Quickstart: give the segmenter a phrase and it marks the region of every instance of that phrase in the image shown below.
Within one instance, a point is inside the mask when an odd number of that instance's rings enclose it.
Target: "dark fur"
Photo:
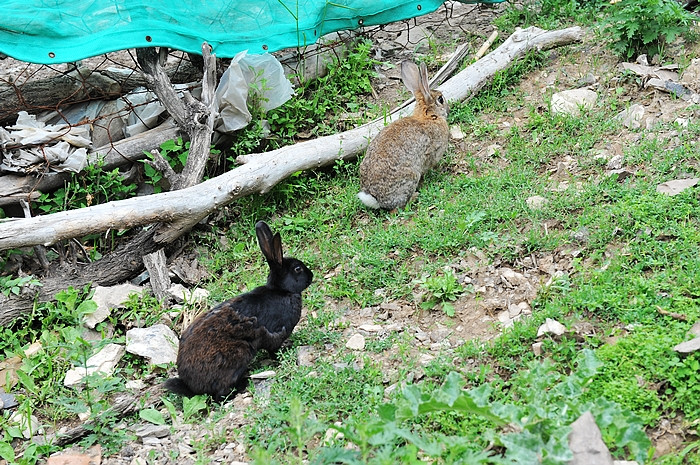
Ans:
[[[282,254],[281,238],[279,233],[273,235],[267,224],[261,221],[256,224],[256,232],[261,249],[270,267],[267,283],[248,292],[219,304],[197,319],[182,333],[177,361],[178,377],[165,382],[165,388],[182,395],[209,394],[219,400],[236,390],[244,389],[247,380],[247,368],[260,348],[274,354],[289,336],[301,317],[301,292],[312,283],[313,274],[302,262],[293,258],[284,258]]]

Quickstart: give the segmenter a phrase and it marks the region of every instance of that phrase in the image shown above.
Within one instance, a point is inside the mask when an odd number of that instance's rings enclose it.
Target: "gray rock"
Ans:
[[[621,123],[625,126],[630,129],[636,129],[640,128],[645,112],[645,107],[639,104],[633,104],[618,114],[618,115],[614,118],[622,122]]]
[[[170,435],[170,427],[167,425],[152,425],[148,424],[137,427],[134,431],[135,435],[142,439],[149,437],[161,438],[166,437]]]
[[[532,196],[526,199],[526,203],[528,207],[532,210],[540,210],[549,202],[548,199],[538,195]]]
[[[555,114],[568,114],[574,116],[579,116],[581,108],[589,109],[593,107],[597,99],[597,93],[591,90],[581,88],[583,89],[572,89],[556,93],[552,95],[551,106],[551,111]]]
[[[532,344],[532,349],[535,356],[539,356],[542,355],[543,351],[542,347],[543,343],[541,342],[537,342]]]
[[[14,394],[8,393],[0,393],[0,410],[5,409],[9,409],[14,407],[18,405],[16,400]]]
[[[545,334],[553,334],[559,336],[563,335],[566,331],[566,327],[559,322],[555,320],[547,317],[545,323],[538,328],[537,337],[539,337]]]
[[[689,332],[691,334],[695,336],[700,336],[700,321],[697,321],[691,328]]]
[[[365,337],[361,334],[357,333],[352,336],[346,343],[346,348],[353,350],[364,350],[365,346]]]
[[[666,194],[670,196],[676,195],[691,187],[693,187],[700,182],[700,178],[690,178],[688,179],[683,179],[673,180],[662,183],[657,186],[657,192]]]
[[[673,350],[681,354],[687,354],[699,351],[700,349],[700,336],[693,339],[684,342],[677,345],[673,347]]]
[[[310,367],[314,365],[313,361],[314,361],[315,357],[314,350],[313,346],[307,345],[298,347],[297,351],[297,364],[300,366],[305,366]]]
[[[135,293],[140,293],[144,288],[127,283],[107,287],[97,286],[92,299],[97,305],[97,309],[92,313],[85,315],[84,325],[92,329],[99,323],[103,321],[110,315],[111,309],[120,307],[123,303],[127,301],[130,294]]]
[[[569,446],[574,456],[572,460],[567,463],[570,465],[613,465],[613,458],[602,439],[602,435],[597,425],[593,416],[590,412],[585,412],[575,421],[571,425],[572,430],[569,436]]]
[[[63,381],[65,386],[72,386],[78,384],[87,376],[99,372],[107,375],[111,375],[122,356],[124,355],[125,349],[123,345],[115,344],[108,344],[97,353],[92,356],[86,361],[85,366],[77,367],[68,370]]]
[[[126,335],[126,350],[131,353],[147,358],[151,364],[165,364],[176,361],[179,342],[177,335],[169,328],[161,323],[148,328],[134,328],[128,331]]]
[[[614,155],[608,162],[606,168],[609,170],[615,170],[620,169],[622,168],[624,159],[622,155]]]

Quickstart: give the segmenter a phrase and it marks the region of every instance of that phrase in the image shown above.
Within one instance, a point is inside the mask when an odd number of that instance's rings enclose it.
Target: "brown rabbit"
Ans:
[[[448,112],[448,103],[439,91],[429,89],[427,69],[423,62],[420,68],[413,62],[405,61],[401,65],[402,80],[415,97],[416,105],[412,115],[398,120],[384,128],[370,143],[360,167],[360,179],[361,189],[357,196],[368,207],[373,208],[394,209],[404,207],[413,196],[423,175],[438,162],[446,150],[449,136],[449,129],[446,119]]]

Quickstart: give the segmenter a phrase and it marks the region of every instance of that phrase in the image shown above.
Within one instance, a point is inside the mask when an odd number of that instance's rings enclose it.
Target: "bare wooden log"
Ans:
[[[139,73],[128,69],[123,72],[107,69],[93,70],[82,66],[72,71],[42,80],[32,80],[22,83],[0,79],[0,123],[14,122],[18,111],[23,110],[54,110],[59,107],[91,100],[114,99],[146,84],[145,78]],[[171,81],[177,83],[190,83],[200,78],[202,72],[186,60],[177,64],[169,66],[166,72]]]
[[[340,159],[350,159],[356,157],[386,122],[382,119],[343,133],[308,141],[265,153],[239,157],[239,161],[244,164],[227,173],[185,189],[153,195],[143,198],[134,198],[35,218],[6,220],[0,224],[0,250],[43,244],[50,244],[62,239],[104,231],[111,228],[120,229],[154,223],[171,223],[171,229],[153,227],[138,235],[135,239],[98,262],[89,264],[77,277],[65,277],[60,283],[45,282],[40,296],[51,298],[54,286],[80,285],[91,281],[105,286],[122,282],[142,269],[142,256],[155,251],[172,241],[209,213],[240,197],[256,192],[265,193],[279,182],[297,171],[326,166]],[[486,84],[496,72],[504,69],[515,59],[534,49],[545,49],[581,41],[583,34],[581,28],[575,27],[557,31],[545,31],[535,28],[518,31],[495,50],[442,85],[440,89],[449,100],[465,100]],[[6,313],[20,314],[30,311],[31,307],[0,295],[0,324],[7,320]],[[391,121],[413,110],[410,106],[386,118]]]
[[[158,299],[162,300],[166,297],[168,289],[171,287],[171,283],[168,272],[165,253],[163,249],[160,249],[153,253],[144,255],[143,260],[145,266],[149,274],[149,280],[153,293]]]

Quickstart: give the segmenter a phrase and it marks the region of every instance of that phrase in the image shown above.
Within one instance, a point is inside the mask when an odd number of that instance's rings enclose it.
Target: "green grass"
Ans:
[[[547,53],[533,53],[500,74],[471,101],[453,104],[449,123],[461,125],[467,135],[463,150],[453,146],[441,164],[424,178],[417,199],[398,212],[368,211],[357,200],[359,162],[339,162],[330,168],[295,174],[265,194],[246,197],[224,208],[216,221],[191,233],[193,247],[212,275],[206,285],[216,303],[264,283],[268,269],[254,237],[254,223],[262,218],[281,233],[286,254],[302,259],[315,273],[315,282],[304,293],[305,316],[278,357],[264,366],[262,354],[252,365],[253,372],[272,367],[276,374],[266,389],[255,391],[246,426],[240,433],[254,463],[417,463],[425,459],[440,463],[564,463],[570,458],[566,443],[570,423],[582,412],[591,409],[615,457],[666,465],[698,462],[700,451],[697,439],[675,454],[651,461],[647,433],[668,418],[688,430],[700,420],[700,356],[679,357],[671,348],[687,339],[690,326],[700,318],[700,197],[696,188],[672,197],[655,192],[659,183],[686,175],[698,176],[697,138],[700,126],[660,125],[635,137],[612,118],[625,104],[614,90],[601,94],[597,108],[578,117],[552,116],[545,101],[534,106],[517,87],[520,80],[550,63]],[[124,391],[124,381],[140,377],[156,383],[162,372],[129,354],[112,377],[91,379],[80,391],[61,386],[67,367],[84,361],[93,351],[78,330],[82,315],[92,307],[84,292],[71,290],[58,295],[55,302],[37,305],[34,314],[0,330],[0,352],[9,358],[39,340],[44,350],[22,359],[16,387],[21,412],[40,414],[43,424],[54,427],[88,410],[96,426],[82,444],[101,443],[109,455],[130,435],[107,410],[110,396]],[[483,252],[483,267],[493,264],[517,269],[526,257],[568,256],[572,264],[547,286],[542,281],[530,315],[487,343],[476,341],[430,353],[430,362],[420,362],[426,352],[407,327],[367,336],[365,352],[350,352],[344,345],[353,329],[347,318],[386,301],[416,307],[415,320],[427,315],[452,328],[451,301],[477,291],[460,283],[452,270],[475,251]],[[367,110],[364,119],[379,114],[379,108],[359,109],[374,64],[366,44],[360,44],[347,61],[337,63],[324,83],[304,85],[296,99],[267,116],[278,139],[265,139],[258,125],[240,134],[226,157],[291,142],[297,130],[321,135],[342,130],[341,113]],[[230,439],[214,424],[226,416],[227,408],[201,396],[192,399],[164,396],[165,410],[141,409],[139,419],[172,425],[179,414],[186,423],[207,423],[207,434],[194,444],[198,463],[206,463],[211,452]],[[510,9],[501,24],[559,26],[575,21],[590,24],[602,5],[550,0],[537,3],[539,16],[526,9]],[[149,325],[167,318],[167,309],[150,296],[133,297],[109,322],[116,332],[104,342],[123,342],[126,325]],[[621,182],[605,175],[605,164],[593,156],[612,139],[624,140],[625,165],[637,173]],[[571,330],[561,337],[537,337],[537,328],[548,318],[555,318]],[[32,464],[56,447],[27,445],[22,463]],[[4,411],[0,423],[5,443],[22,435]],[[2,278],[1,292],[16,294],[29,278]],[[316,355],[312,367],[296,365],[299,347],[310,346]],[[523,123],[505,129],[495,121],[519,111]],[[549,200],[541,209],[529,209],[525,199],[538,194]],[[500,155],[487,159],[478,148],[498,142]],[[557,179],[553,173],[562,161],[574,161],[567,175]],[[575,334],[575,325],[590,322],[593,333]],[[0,445],[0,456],[13,463],[15,453]],[[531,344],[541,341],[544,356],[535,356]],[[337,100],[326,92],[338,80]],[[566,190],[553,189],[563,180],[569,181]],[[107,322],[96,329],[107,335]],[[683,321],[661,311],[684,315]],[[573,234],[586,230],[583,240]]]

